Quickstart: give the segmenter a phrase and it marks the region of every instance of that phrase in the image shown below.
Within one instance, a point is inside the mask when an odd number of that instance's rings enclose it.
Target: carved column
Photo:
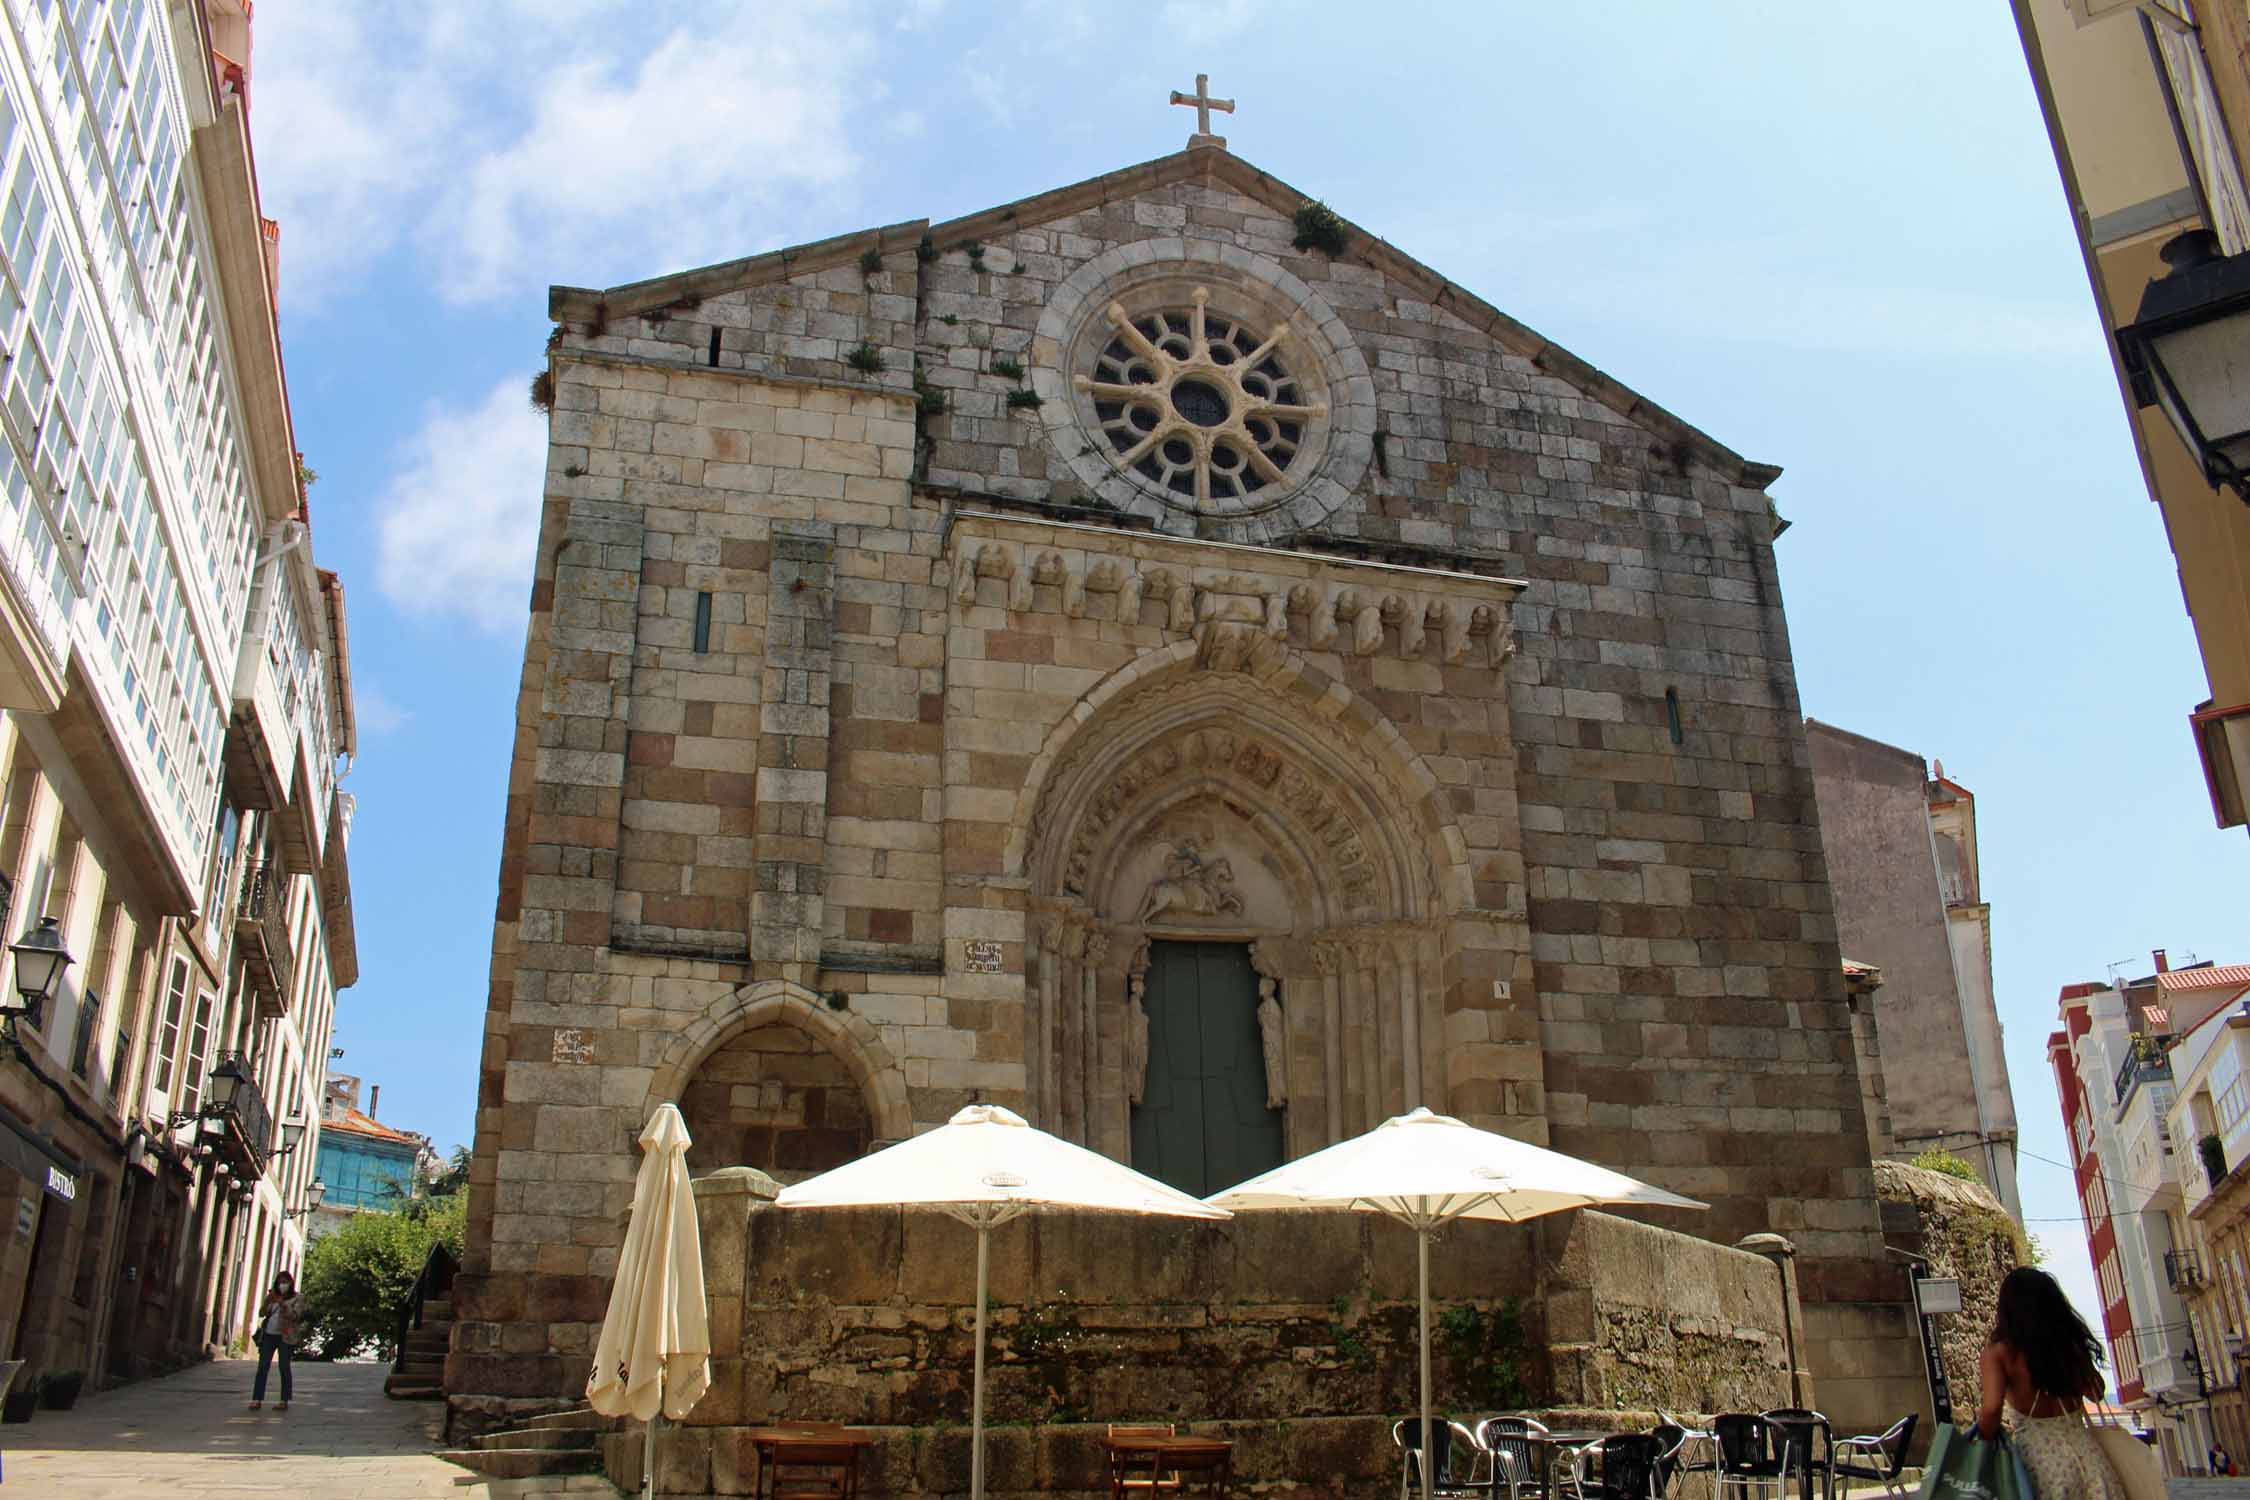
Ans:
[[[1341,972],[1346,958],[1340,944],[1322,938],[1313,944],[1313,957],[1321,978],[1325,1065],[1326,1139],[1329,1144],[1344,1140],[1344,1111],[1346,1084],[1343,1063],[1343,1017]]]
[[[1082,1002],[1083,960],[1088,930],[1079,922],[1067,920],[1058,935],[1059,954],[1056,1010],[1050,1030],[1052,1067],[1049,1106],[1052,1121],[1045,1127],[1067,1140],[1082,1140],[1084,1098],[1078,1077],[1078,1063],[1084,1044],[1082,1035],[1086,1011]]]
[[[1424,1020],[1415,934],[1410,931],[1395,935],[1391,940],[1399,1016],[1400,1044],[1397,1069],[1401,1087],[1401,1111],[1410,1110],[1424,1103]]]
[[[1375,938],[1359,932],[1352,939],[1355,1028],[1359,1037],[1361,1055],[1360,1084],[1361,1118],[1358,1129],[1372,1128],[1385,1118],[1382,1058],[1385,1054],[1382,1019],[1381,990],[1378,975],[1383,946]]]
[[[1108,953],[1109,937],[1096,928],[1085,933],[1080,981],[1080,1015],[1077,1059],[1080,1131],[1076,1140],[1090,1149],[1099,1149],[1099,1122],[1102,1116],[1099,1059],[1099,1002],[1100,966]]]
[[[1027,1101],[1032,1123],[1046,1129],[1053,1122],[1057,1105],[1054,1059],[1054,1040],[1062,966],[1062,922],[1058,912],[1040,913],[1035,980],[1027,989],[1028,1010],[1024,1043],[1027,1066]]]

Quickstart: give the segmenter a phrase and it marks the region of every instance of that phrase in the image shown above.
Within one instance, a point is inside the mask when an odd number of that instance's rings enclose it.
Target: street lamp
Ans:
[[[9,949],[15,960],[15,996],[0,995],[0,1020],[4,1020],[11,1039],[18,1023],[38,1026],[46,1003],[64,970],[73,962],[53,917],[44,917]]]
[[[281,1126],[281,1145],[271,1153],[273,1160],[290,1155],[301,1144],[306,1128],[303,1122],[298,1120],[287,1120]]]
[[[307,1187],[305,1202],[299,1208],[287,1211],[284,1217],[292,1219],[309,1214],[319,1208],[325,1196],[326,1186],[323,1180],[317,1177]]]
[[[2117,331],[2120,348],[2138,405],[2159,404],[2212,485],[2228,487],[2250,504],[2250,252],[2223,256],[2214,232],[2198,228],[2172,238],[2160,252],[2169,269],[2146,287],[2134,322]]]

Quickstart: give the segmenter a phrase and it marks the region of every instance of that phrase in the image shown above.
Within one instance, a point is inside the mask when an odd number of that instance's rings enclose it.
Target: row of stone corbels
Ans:
[[[1489,666],[1500,670],[1517,647],[1507,603],[1450,598],[1390,582],[1311,581],[1283,582],[1212,569],[1141,564],[1121,558],[1091,558],[1064,550],[991,539],[961,546],[954,561],[953,600],[964,607],[974,604],[980,578],[997,578],[1007,582],[1007,608],[1014,613],[1031,612],[1037,585],[1058,587],[1062,614],[1073,619],[1084,617],[1088,592],[1115,592],[1119,620],[1135,620],[1145,597],[1167,602],[1166,629],[1182,636],[1206,626],[1256,624],[1274,638],[1288,638],[1294,617],[1303,621],[1304,641],[1317,650],[1346,649],[1359,657],[1379,654],[1393,629],[1400,656],[1420,659],[1434,635],[1445,664],[1464,663],[1479,643]]]

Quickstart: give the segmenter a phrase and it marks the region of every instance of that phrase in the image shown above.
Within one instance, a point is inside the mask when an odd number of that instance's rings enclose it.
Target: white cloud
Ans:
[[[354,719],[361,734],[383,735],[395,732],[414,717],[412,711],[397,704],[372,681],[362,678],[354,683],[352,690]]]
[[[486,5],[415,10],[318,5],[280,7],[260,16],[256,124],[265,210],[283,223],[285,299],[316,305],[386,255],[412,250],[448,300],[473,303],[558,280],[607,281],[749,252],[755,229],[800,198],[837,192],[855,173],[854,122],[875,123],[870,38],[895,18],[891,11],[851,4],[638,6],[617,0],[493,0]]]
[[[468,411],[431,410],[403,453],[397,476],[379,502],[378,579],[385,594],[403,611],[422,619],[453,615],[496,633],[522,629],[527,612],[547,450],[545,423],[527,404],[527,379],[511,375]]]
[[[449,298],[468,302],[548,279],[601,281],[740,255],[781,198],[793,190],[834,188],[853,173],[858,161],[844,133],[856,100],[874,96],[857,78],[867,49],[857,28],[821,27],[795,8],[747,7],[718,27],[677,29],[622,74],[596,60],[577,60],[547,75],[531,102],[530,122],[518,137],[480,157],[454,178],[423,238]]]

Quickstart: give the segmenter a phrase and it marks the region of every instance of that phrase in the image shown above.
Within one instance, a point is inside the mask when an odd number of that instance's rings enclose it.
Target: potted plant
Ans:
[[[2211,1186],[2215,1187],[2227,1176],[2227,1164],[2221,1138],[2214,1133],[2202,1137],[2198,1143],[2199,1153]]]
[[[37,1375],[20,1374],[0,1400],[0,1422],[21,1423],[30,1421],[38,1408],[44,1377]]]
[[[73,1407],[82,1390],[88,1374],[84,1369],[67,1369],[47,1375],[42,1385],[41,1398],[47,1409],[67,1410]]]

